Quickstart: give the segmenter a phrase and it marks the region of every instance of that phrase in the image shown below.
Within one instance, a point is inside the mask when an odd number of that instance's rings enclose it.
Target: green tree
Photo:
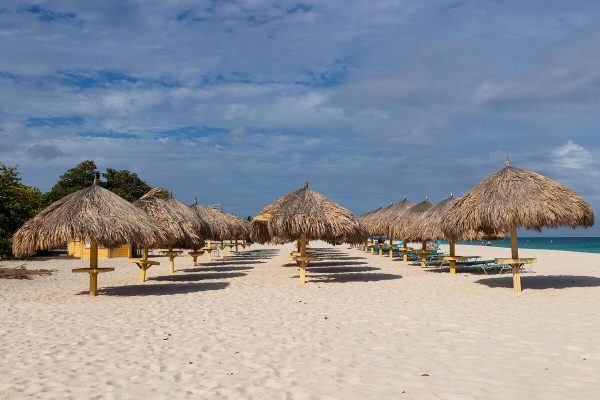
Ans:
[[[47,194],[47,199],[49,203],[55,202],[63,197],[93,184],[94,179],[97,168],[95,162],[91,160],[87,160],[80,163],[67,171],[61,176],[57,182]]]
[[[102,186],[129,201],[132,202],[138,199],[152,188],[136,174],[127,170],[118,170],[107,168],[106,173],[102,174],[106,181],[102,185]]]
[[[11,256],[12,234],[29,219],[36,215],[44,206],[44,196],[41,191],[36,188],[22,184],[18,172],[17,167],[10,167],[0,162],[0,259]]]

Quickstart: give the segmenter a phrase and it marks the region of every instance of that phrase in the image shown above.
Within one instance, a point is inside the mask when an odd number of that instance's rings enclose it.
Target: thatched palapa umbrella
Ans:
[[[423,201],[407,209],[403,212],[397,215],[395,219],[390,222],[390,234],[395,237],[402,238],[406,249],[406,244],[409,239],[408,239],[415,230],[414,224],[416,223],[419,217],[434,205],[426,197]],[[427,254],[426,241],[422,241],[421,260],[421,266],[425,267]],[[404,252],[403,257],[404,262],[408,261],[406,252]]]
[[[369,241],[374,242],[372,230],[371,227],[372,227],[371,222],[374,216],[384,208],[381,206],[360,215],[357,219],[365,228],[369,232],[369,236],[368,240],[364,242],[363,249],[365,251],[367,251],[369,243]],[[374,251],[374,247],[372,247],[372,251]]]
[[[195,203],[189,207],[200,217],[206,221],[210,227],[211,231],[210,236],[207,236],[208,242],[206,249],[208,251],[209,261],[212,261],[212,240],[220,241],[223,246],[225,240],[236,240],[233,245],[237,246],[237,239],[245,240],[249,235],[249,222],[232,215],[213,207],[204,207],[199,204],[196,199]]]
[[[459,237],[465,232],[472,230],[492,234],[496,232],[511,232],[512,259],[496,259],[497,263],[507,263],[512,265],[514,290],[521,292],[520,269],[523,264],[534,262],[536,259],[519,259],[518,252],[517,229],[523,227],[539,231],[544,227],[553,227],[565,226],[573,228],[593,226],[594,216],[591,206],[573,191],[560,183],[538,173],[511,166],[507,155],[504,168],[482,181],[453,204],[443,222],[443,229],[449,237]]]
[[[164,252],[169,258],[170,262],[170,272],[175,273],[175,265],[174,258],[182,252],[172,250],[175,247],[196,249],[200,247],[204,244],[204,237],[210,234],[210,228],[206,221],[200,218],[185,204],[177,200],[164,188],[158,187],[151,190],[133,204],[145,211],[149,216],[163,225],[171,235],[173,239],[162,243],[161,246],[168,247],[168,251]],[[145,255],[148,249],[144,249]]]
[[[354,217],[350,211],[321,194],[309,189],[307,181],[304,187],[281,197],[271,204],[265,207],[252,222],[252,229],[251,236],[254,241],[261,243],[271,242],[282,243],[298,241],[298,253],[292,253],[300,269],[300,280],[303,285],[305,281],[305,269],[308,263],[317,259],[305,251],[309,240],[323,240],[333,243],[343,243],[358,244],[365,240],[368,234],[362,226]]]
[[[449,261],[451,274],[455,274],[456,270],[456,258],[455,250],[456,238],[448,237],[444,232],[442,228],[442,224],[448,212],[452,206],[458,199],[451,194],[450,197],[441,201],[422,214],[412,226],[412,231],[408,240],[413,241],[443,240],[448,239],[449,243],[449,257],[445,258]],[[493,239],[503,237],[502,233],[491,235],[482,232],[468,231],[463,233],[459,239],[462,240]]]
[[[389,257],[393,258],[393,247],[392,245],[394,236],[391,229],[392,224],[397,224],[403,213],[414,206],[416,204],[404,197],[404,199],[387,207],[377,214],[376,218],[376,230],[387,235],[390,241]],[[403,254],[406,254],[407,250],[407,241],[403,239]],[[382,253],[381,248],[380,250],[380,256]]]
[[[150,246],[172,240],[171,236],[160,223],[156,222],[141,210],[112,192],[97,185],[97,177],[93,185],[66,196],[52,204],[22,226],[13,236],[13,252],[18,256],[32,253],[38,249],[50,249],[64,245],[67,241],[79,239],[90,243],[90,267],[73,269],[73,272],[86,272],[90,275],[89,294],[94,297],[97,292],[97,273],[112,271],[115,268],[98,268],[98,245],[110,247],[126,243],[135,243],[142,246]]]

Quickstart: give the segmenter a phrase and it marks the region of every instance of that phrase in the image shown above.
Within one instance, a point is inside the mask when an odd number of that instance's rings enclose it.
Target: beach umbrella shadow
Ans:
[[[316,283],[332,283],[339,282],[337,283],[360,282],[367,282],[391,280],[401,279],[403,277],[400,275],[377,273],[344,273],[342,274],[332,274],[324,275],[312,274],[309,276],[309,280]],[[298,276],[294,277],[297,278]]]
[[[181,281],[196,281],[216,279],[226,279],[230,278],[241,277],[247,275],[246,273],[236,272],[229,273],[213,273],[191,274],[185,274],[169,275],[150,278],[149,280],[158,281],[180,282]]]
[[[523,289],[533,289],[537,290],[552,289],[561,289],[577,287],[600,287],[600,278],[591,276],[562,275],[552,276],[537,276],[522,276]],[[507,277],[491,278],[486,278],[478,280],[475,282],[494,288],[511,288],[513,284],[512,276],[505,276]]]
[[[379,268],[367,266],[365,263],[365,266],[352,266],[344,267],[346,266],[334,267],[326,267],[319,265],[313,265],[307,268],[307,271],[318,274],[329,273],[339,273],[362,272],[375,271],[382,270]]]
[[[184,269],[181,269],[180,272],[196,273],[203,272],[225,272],[244,271],[248,271],[254,268],[250,266],[239,266],[226,267],[228,266],[221,267],[216,265],[212,267],[200,267]]]
[[[143,284],[107,287],[98,289],[99,294],[111,296],[149,296],[166,295],[185,294],[190,293],[224,289],[230,284],[226,282],[208,282],[206,283],[195,283],[173,284]],[[88,295],[87,291],[78,292],[78,295]]]

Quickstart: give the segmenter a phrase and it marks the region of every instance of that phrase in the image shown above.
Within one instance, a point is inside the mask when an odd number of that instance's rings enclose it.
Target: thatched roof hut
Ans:
[[[508,233],[519,227],[539,231],[544,227],[556,228],[563,225],[572,228],[593,226],[594,216],[591,206],[573,191],[560,183],[538,173],[511,166],[507,156],[504,168],[482,181],[453,204],[443,222],[443,230],[450,237],[459,237],[468,230],[482,231],[490,235],[496,232]]]
[[[487,234],[498,232],[511,232],[512,259],[496,259],[500,263],[510,263],[513,267],[513,285],[516,292],[521,292],[520,267],[525,262],[534,262],[534,259],[519,259],[518,252],[517,231],[519,227],[540,231],[544,227],[553,227],[566,226],[571,228],[593,226],[594,216],[591,206],[573,191],[560,183],[535,172],[511,166],[507,155],[504,168],[482,181],[453,204],[443,221],[442,228],[446,235],[451,238],[459,237],[469,231],[482,231]]]
[[[211,207],[204,207],[197,203],[190,206],[193,211],[200,217],[207,222],[210,227],[211,235],[207,238],[220,241],[230,239],[244,239],[249,236],[250,226],[249,222],[215,208]]]
[[[261,243],[271,242],[280,243],[290,242],[300,239],[302,235],[306,235],[306,240],[323,240],[333,243],[348,243],[355,244],[363,242],[368,236],[366,230],[354,217],[351,212],[320,193],[310,190],[307,183],[304,187],[281,197],[271,204],[265,207],[251,223],[251,236],[254,241]]]
[[[441,240],[448,239],[442,228],[442,224],[449,210],[458,199],[451,194],[450,197],[441,201],[422,214],[415,222],[410,236],[405,239],[412,241]],[[469,230],[463,233],[458,239],[463,240],[495,239],[504,237],[504,233],[486,234],[480,231]]]
[[[407,241],[407,238],[411,237],[415,230],[415,225],[421,215],[434,206],[426,197],[423,201],[415,205],[396,215],[394,219],[389,222],[389,227],[391,236]]]
[[[404,199],[385,208],[380,211],[374,218],[374,228],[378,233],[383,234],[390,234],[391,225],[397,221],[403,213],[414,206],[416,204],[405,197]]]
[[[160,244],[163,246],[168,246],[188,248],[200,248],[204,243],[204,238],[211,234],[210,227],[207,222],[191,210],[188,206],[172,197],[166,189],[158,187],[151,190],[135,202],[134,205],[145,211],[149,216],[164,226],[174,239]]]
[[[375,234],[373,231],[374,226],[372,223],[373,219],[376,215],[379,212],[384,208],[381,206],[360,215],[357,219],[361,225],[365,227],[365,228],[368,232],[370,236]]]
[[[100,246],[111,247],[126,243],[135,243],[142,246],[153,246],[173,239],[171,234],[159,223],[149,217],[146,213],[112,192],[95,184],[71,194],[53,203],[33,218],[25,223],[13,236],[13,252],[18,256],[32,253],[38,249],[52,249],[64,245],[70,240],[79,239],[85,242],[96,241]]]

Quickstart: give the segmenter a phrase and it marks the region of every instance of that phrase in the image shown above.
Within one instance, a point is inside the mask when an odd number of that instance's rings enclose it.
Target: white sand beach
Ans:
[[[191,257],[178,257],[176,274],[168,274],[168,259],[160,257],[161,266],[150,268],[146,284],[137,284],[137,267],[123,259],[100,260],[100,266],[114,266],[117,271],[100,275],[98,297],[87,296],[87,274],[73,274],[70,269],[85,266],[88,261],[64,258],[27,261],[27,268],[58,269],[54,275],[26,280],[0,280],[0,331],[2,354],[0,365],[0,399],[144,399],[525,399],[597,399],[600,395],[600,255],[540,250],[520,250],[520,255],[539,257],[531,272],[523,274],[523,293],[513,293],[511,275],[435,272],[342,246],[333,247],[319,242],[310,245],[320,250],[322,260],[309,267],[306,286],[299,286],[297,268],[286,258],[293,246],[253,246],[254,256],[207,263],[204,255],[201,266],[192,267]],[[511,249],[457,246],[457,254],[508,257]],[[13,268],[23,262],[3,261],[0,265]]]

